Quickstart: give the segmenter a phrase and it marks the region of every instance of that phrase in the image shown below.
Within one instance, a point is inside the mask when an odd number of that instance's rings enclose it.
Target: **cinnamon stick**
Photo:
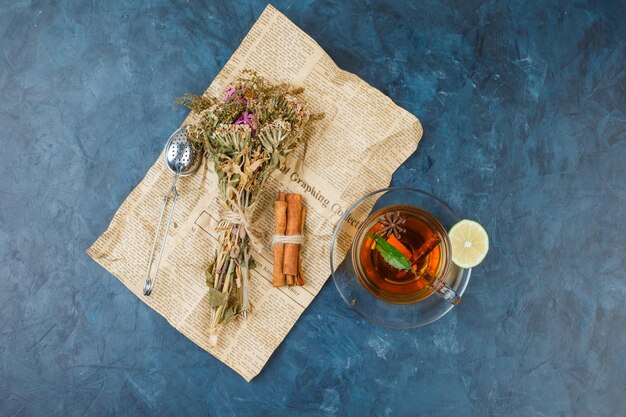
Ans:
[[[414,252],[411,258],[415,260],[411,263],[416,263],[419,259],[428,255],[440,242],[439,236],[433,235]]]
[[[285,235],[295,235],[300,234],[302,217],[302,196],[298,194],[286,194],[286,200],[288,204],[287,211],[287,221]],[[299,245],[295,244],[286,244],[284,248],[284,252],[283,271],[286,276],[287,285],[293,285],[295,278],[298,274],[299,250]]]
[[[284,253],[284,244],[275,244],[273,247],[273,287],[280,287],[285,285],[285,276],[283,271]],[[274,231],[276,235],[284,235],[285,233],[287,221],[287,210],[288,204],[285,200],[285,193],[279,193],[278,198],[274,205],[275,230]]]
[[[302,270],[302,248],[300,248],[298,259],[298,272],[295,278],[295,285],[303,286],[305,282]],[[307,212],[306,207],[302,206],[301,214],[302,212],[301,218],[300,229],[299,233],[302,234],[304,233],[304,228],[306,217]]]

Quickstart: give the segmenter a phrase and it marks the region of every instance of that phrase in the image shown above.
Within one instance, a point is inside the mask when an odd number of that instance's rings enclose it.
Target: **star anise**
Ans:
[[[400,234],[406,232],[406,230],[402,225],[406,223],[406,219],[401,216],[399,212],[393,212],[391,213],[385,213],[379,220],[379,222],[383,227],[376,233],[387,238],[393,235],[398,239],[400,239]]]

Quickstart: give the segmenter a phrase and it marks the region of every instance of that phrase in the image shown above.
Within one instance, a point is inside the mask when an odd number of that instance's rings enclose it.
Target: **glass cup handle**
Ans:
[[[457,294],[457,292],[447,285],[443,283],[436,288],[437,294],[445,301],[453,305],[457,305],[461,300],[461,296]]]

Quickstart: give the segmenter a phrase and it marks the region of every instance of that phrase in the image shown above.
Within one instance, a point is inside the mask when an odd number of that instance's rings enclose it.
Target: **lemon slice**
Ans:
[[[451,244],[452,260],[456,265],[462,268],[473,268],[482,262],[487,254],[489,249],[489,238],[484,228],[477,222],[465,219],[459,222],[452,227],[449,232],[449,236]]]

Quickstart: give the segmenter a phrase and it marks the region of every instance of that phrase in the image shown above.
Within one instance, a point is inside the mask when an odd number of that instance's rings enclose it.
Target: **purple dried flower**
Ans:
[[[226,90],[226,94],[224,100],[226,103],[230,98],[233,94],[234,94],[236,90],[234,87],[231,87]]]
[[[250,128],[253,132],[255,129],[256,118],[253,114],[246,111],[243,114],[240,118],[236,120],[234,124],[237,125],[244,124],[250,127]]]

